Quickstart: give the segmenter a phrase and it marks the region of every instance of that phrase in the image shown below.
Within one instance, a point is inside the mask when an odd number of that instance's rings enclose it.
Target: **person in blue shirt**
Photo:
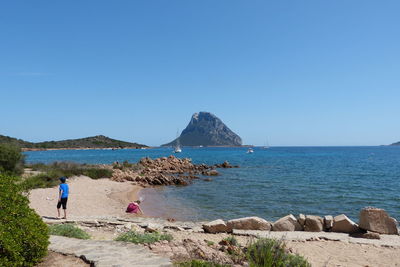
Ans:
[[[64,217],[61,219],[66,219],[67,215],[66,214],[67,203],[69,192],[69,187],[67,183],[66,185],[66,177],[62,177],[58,179],[60,179],[61,183],[59,186],[59,196],[57,205],[58,217],[59,219],[60,217],[60,208],[62,205],[64,212]]]

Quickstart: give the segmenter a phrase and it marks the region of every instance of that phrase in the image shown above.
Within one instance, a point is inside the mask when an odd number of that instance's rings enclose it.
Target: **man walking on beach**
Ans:
[[[64,212],[64,217],[61,219],[66,219],[66,209],[69,192],[69,187],[67,183],[66,185],[66,177],[62,177],[58,179],[60,179],[61,183],[59,187],[59,196],[57,205],[58,217],[59,219],[60,217],[60,208],[62,205]]]

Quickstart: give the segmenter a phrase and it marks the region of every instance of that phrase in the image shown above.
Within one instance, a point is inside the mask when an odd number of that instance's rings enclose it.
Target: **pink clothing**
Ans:
[[[133,202],[129,204],[126,210],[127,213],[138,213],[139,211],[139,205],[135,203],[133,203]]]

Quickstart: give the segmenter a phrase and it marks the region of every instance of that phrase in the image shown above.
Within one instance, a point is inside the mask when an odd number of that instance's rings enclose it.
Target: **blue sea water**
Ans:
[[[366,206],[373,206],[385,209],[393,217],[400,220],[400,147],[380,146],[382,147],[274,147],[267,149],[255,148],[253,154],[246,154],[247,148],[185,148],[178,156],[191,158],[194,163],[216,164],[227,160],[232,164],[241,166],[237,169],[219,169],[221,176],[213,177],[211,182],[196,180],[189,186],[180,187],[172,186],[145,190],[144,194],[149,202],[160,202],[159,214],[165,212],[179,219],[206,220],[220,218],[229,219],[247,216],[259,216],[272,221],[288,214],[337,215],[343,213],[357,221],[359,210]],[[133,163],[146,156],[153,158],[171,155],[171,148],[159,148],[142,150],[125,149],[121,150],[65,150],[25,152],[28,163],[62,161],[73,161],[81,163],[109,163],[127,160]]]

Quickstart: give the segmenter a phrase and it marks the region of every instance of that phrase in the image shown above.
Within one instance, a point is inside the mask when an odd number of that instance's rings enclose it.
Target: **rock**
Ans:
[[[277,220],[273,225],[272,228],[273,231],[301,231],[304,229],[303,228],[298,222],[296,218],[291,214]]]
[[[203,171],[202,174],[206,176],[218,176],[219,174],[219,172],[215,170],[212,170],[208,171]]]
[[[227,221],[227,227],[230,229],[253,230],[267,230],[267,231],[271,229],[271,223],[261,218],[257,217],[246,217],[244,218],[235,219]]]
[[[380,239],[380,234],[378,233],[367,231],[366,233],[364,232],[358,232],[351,234],[351,237],[359,238],[372,239]]]
[[[146,232],[158,232],[162,231],[164,227],[162,225],[154,223],[148,223],[147,227],[146,228]]]
[[[297,219],[299,223],[302,227],[303,228],[304,228],[306,217],[304,214],[299,214],[298,218]]]
[[[357,232],[359,228],[358,228],[357,224],[356,224],[345,215],[344,214],[340,214],[342,215],[335,216],[333,222],[332,232],[352,233]]]
[[[331,230],[331,229],[333,226],[334,219],[333,216],[329,215],[325,216],[324,217],[324,230],[327,231]]]
[[[219,219],[203,224],[203,228],[205,232],[210,233],[214,233],[229,232],[232,230],[230,229],[229,229],[226,223],[221,219]]]
[[[361,210],[359,218],[359,227],[363,229],[382,234],[399,234],[397,226],[398,222],[393,218],[388,215],[385,210],[371,207],[368,207]]]
[[[308,215],[307,214],[305,222],[304,231],[314,232],[318,232],[323,231],[323,227],[324,223],[323,222],[323,218],[322,218],[318,216]]]

